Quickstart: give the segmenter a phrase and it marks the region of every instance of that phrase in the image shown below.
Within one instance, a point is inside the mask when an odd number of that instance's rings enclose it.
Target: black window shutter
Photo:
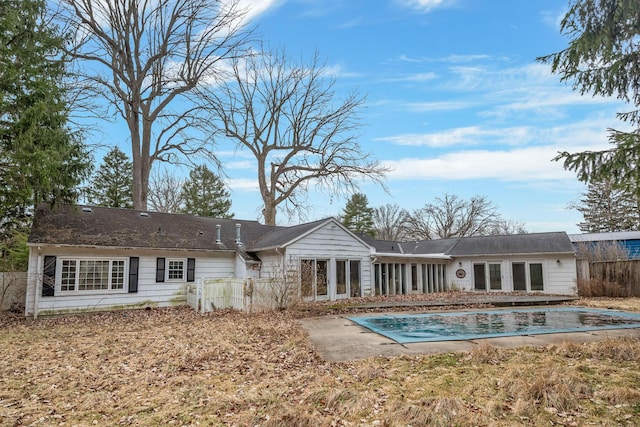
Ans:
[[[194,282],[195,280],[195,258],[188,258],[187,261],[187,282]]]
[[[157,258],[156,277],[156,282],[164,282],[165,280],[165,258]]]
[[[55,284],[56,262],[56,256],[44,256],[44,267],[42,289],[42,296],[45,297],[50,296],[54,296]]]
[[[136,293],[138,290],[138,275],[139,261],[139,257],[130,257],[129,262],[130,260],[129,271],[129,284],[128,293]]]

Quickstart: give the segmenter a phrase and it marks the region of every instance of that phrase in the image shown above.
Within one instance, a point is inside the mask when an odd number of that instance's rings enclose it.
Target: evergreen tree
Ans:
[[[182,198],[184,202],[183,213],[197,215],[206,217],[227,218],[232,218],[234,214],[229,211],[231,206],[230,194],[225,188],[224,182],[215,174],[204,165],[199,165],[189,173],[189,179],[185,182],[182,192]]]
[[[343,225],[353,232],[360,234],[365,234],[371,236],[375,236],[375,231],[373,218],[374,214],[374,209],[368,206],[368,200],[365,194],[359,193],[355,193],[347,203],[343,211],[342,220]]]
[[[570,153],[563,150],[554,160],[562,160],[565,168],[576,172],[582,182],[615,180],[618,186],[640,197],[640,78],[640,44],[637,40],[640,36],[640,2],[636,0],[571,0],[568,11],[561,22],[561,33],[570,38],[568,47],[554,54],[537,59],[551,65],[553,72],[560,75],[562,81],[572,81],[574,89],[584,94],[615,97],[630,104],[626,112],[618,113],[618,117],[631,125],[633,129],[627,132],[610,130],[610,141],[613,146],[607,150]]]
[[[30,224],[30,212],[35,204],[42,202],[63,202],[74,203],[77,199],[77,190],[89,167],[89,157],[79,136],[71,131],[68,125],[68,111],[64,81],[66,75],[64,58],[59,54],[64,39],[46,17],[46,4],[44,0],[4,0],[0,5],[0,239],[12,239],[16,232],[24,232]],[[1,257],[11,252],[10,248],[2,251]]]
[[[90,203],[98,206],[102,206],[118,208],[133,208],[132,187],[132,163],[127,155],[117,147],[113,147],[103,158],[103,162],[94,175],[92,180],[92,184],[87,190],[87,196]]]
[[[640,213],[634,196],[625,190],[618,188],[610,181],[591,181],[579,204],[573,206],[582,213],[584,221],[577,224],[582,232],[596,233],[597,232],[610,232],[636,230],[640,227]]]

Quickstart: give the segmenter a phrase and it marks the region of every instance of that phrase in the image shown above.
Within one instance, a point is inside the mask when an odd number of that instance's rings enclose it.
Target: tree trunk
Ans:
[[[264,205],[263,211],[262,211],[264,219],[265,225],[276,225],[276,207],[272,200],[265,200]]]

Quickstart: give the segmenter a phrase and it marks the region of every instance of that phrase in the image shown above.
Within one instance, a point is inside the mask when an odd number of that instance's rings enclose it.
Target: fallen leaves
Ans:
[[[640,395],[639,342],[630,340],[613,340],[601,343],[557,345],[549,348],[507,350],[485,347],[471,353],[370,359],[347,363],[330,363],[320,359],[296,319],[308,311],[270,312],[250,315],[228,310],[202,315],[184,307],[41,319],[34,323],[18,319],[0,320],[0,424],[9,426],[28,425],[239,425],[281,426],[285,425],[396,426],[422,422],[486,425],[599,423],[640,423],[634,404]],[[543,408],[534,400],[566,382],[569,374],[574,384],[590,384],[595,394],[577,395],[569,410],[555,406],[550,398]],[[545,382],[534,382],[535,372],[557,372]],[[538,395],[526,388],[537,383]],[[515,384],[516,372],[524,379]]]

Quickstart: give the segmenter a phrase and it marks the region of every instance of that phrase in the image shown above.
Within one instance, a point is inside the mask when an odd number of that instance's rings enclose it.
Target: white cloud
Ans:
[[[394,77],[383,80],[386,82],[422,82],[436,79],[439,76],[433,72],[426,72],[424,73],[417,73],[404,76],[400,77]]]
[[[267,12],[267,11],[275,9],[285,2],[285,0],[239,0],[237,4],[238,10],[245,11],[244,21],[249,22],[253,20],[257,17]],[[225,0],[225,3],[232,4],[232,0]]]
[[[258,183],[256,179],[234,178],[228,179],[228,185],[231,190],[238,191],[254,191],[258,192],[259,188]]]
[[[401,145],[423,145],[436,148],[460,145],[481,145],[485,148],[447,153],[431,158],[407,158],[396,160],[383,160],[383,164],[393,170],[388,175],[388,179],[407,180],[451,180],[496,179],[500,181],[520,182],[535,186],[538,181],[561,180],[569,180],[575,183],[575,173],[564,170],[561,162],[552,161],[560,151],[576,152],[601,150],[609,148],[606,127],[607,119],[590,118],[584,121],[543,129],[531,127],[519,127],[488,129],[473,126],[429,134],[401,135],[382,139]],[[488,147],[487,141],[491,142],[492,147],[514,147],[504,149]],[[556,181],[556,185],[562,185]]]
[[[546,128],[530,126],[492,127],[472,126],[448,129],[443,131],[430,133],[412,133],[376,138],[375,141],[384,141],[403,146],[426,146],[436,148],[459,146],[525,146],[534,144],[540,146],[551,146],[557,151],[561,149],[570,151],[601,150],[608,147],[607,128],[611,127],[612,118],[590,117],[582,121]]]
[[[413,146],[446,147],[464,145],[468,146],[481,144],[520,145],[531,142],[535,136],[535,131],[527,127],[514,127],[489,129],[476,126],[471,126],[451,129],[440,132],[421,134],[406,134],[381,138],[376,140],[388,141],[398,145]]]
[[[500,181],[520,181],[527,182],[534,181],[575,179],[575,175],[571,172],[565,171],[560,163],[550,161],[556,154],[556,149],[549,146],[520,148],[512,150],[476,150],[450,153],[431,159],[418,159],[412,158],[382,161],[383,165],[390,168],[391,172],[387,175],[389,179],[408,180],[445,180],[454,181],[459,180],[496,179]]]
[[[362,77],[362,74],[354,72],[348,71],[341,65],[336,64],[324,67],[323,74],[330,77],[341,78],[355,78]]]
[[[450,0],[398,0],[400,4],[404,6],[415,10],[421,12],[426,13],[431,11],[432,9],[443,6],[443,5],[449,3],[453,2]]]
[[[440,111],[452,111],[464,109],[473,106],[472,102],[454,101],[441,101],[437,102],[420,102],[406,103],[405,105],[408,110],[413,112]]]

